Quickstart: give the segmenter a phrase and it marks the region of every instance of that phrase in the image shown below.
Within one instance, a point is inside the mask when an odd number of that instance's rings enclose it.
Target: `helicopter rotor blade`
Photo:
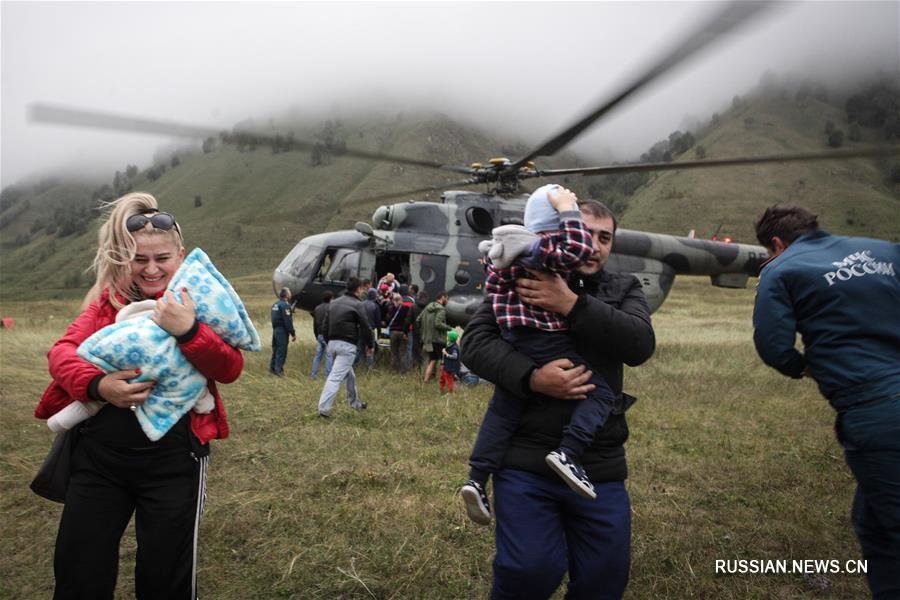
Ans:
[[[230,134],[210,127],[190,125],[173,121],[157,120],[105,112],[80,109],[42,103],[34,103],[29,106],[30,119],[37,122],[114,131],[163,135],[190,138],[225,137]],[[339,154],[356,158],[370,159],[467,174],[471,174],[474,170],[469,167],[444,164],[436,162],[350,148],[342,148]],[[240,141],[268,146],[278,146],[292,150],[310,151],[316,143],[289,137],[275,136],[237,129],[233,134]]]
[[[188,125],[171,121],[163,121],[67,107],[42,103],[34,103],[29,106],[29,119],[36,122],[78,127],[173,136],[178,137],[199,138],[219,135],[221,130],[208,127]]]
[[[471,179],[458,181],[399,192],[394,192],[373,196],[367,196],[363,198],[351,200],[355,204],[359,204],[395,198],[403,196],[447,189],[456,187],[472,185],[483,182]]]
[[[658,171],[753,165],[775,163],[809,161],[840,160],[851,158],[888,156],[900,153],[900,146],[837,150],[828,152],[790,154],[753,157],[672,162],[636,163],[581,168],[542,170],[533,176],[541,177],[576,174],[580,174],[588,176],[621,173]]]
[[[701,50],[760,13],[764,9],[771,6],[774,2],[766,1],[734,1],[728,4],[708,21],[687,35],[658,62],[648,69],[618,94],[555,136],[549,139],[525,156],[510,164],[507,170],[517,170],[537,157],[553,155],[561,149],[595,122],[633,94],[692,55]]]

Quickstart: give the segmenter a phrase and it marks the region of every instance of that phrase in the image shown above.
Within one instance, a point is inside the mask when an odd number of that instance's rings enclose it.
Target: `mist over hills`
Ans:
[[[231,278],[270,272],[299,239],[311,234],[352,227],[357,220],[368,221],[377,205],[413,199],[439,201],[439,192],[387,200],[365,200],[373,196],[459,180],[459,174],[340,156],[342,146],[456,164],[467,164],[497,156],[519,157],[532,146],[519,140],[505,139],[442,115],[403,112],[389,117],[372,115],[299,123],[288,113],[263,123],[244,123],[260,133],[294,133],[297,138],[321,142],[312,153],[284,152],[268,147],[225,145],[218,141],[160,149],[152,166],[142,170],[126,163],[110,182],[67,177],[39,176],[4,189],[0,198],[0,299],[36,293],[77,296],[90,284],[91,275],[85,272],[95,249],[97,202],[131,190],[152,192],[179,220],[189,247],[201,246]],[[753,244],[752,222],[765,206],[783,202],[803,204],[818,212],[823,226],[833,232],[900,240],[900,177],[895,174],[900,157],[890,160],[857,159],[844,161],[663,172],[630,179],[571,176],[560,181],[580,194],[606,201],[620,214],[623,227],[683,235],[695,228],[698,237],[709,237],[715,230]],[[891,121],[887,124],[853,116],[854,123],[848,122],[847,96],[829,98],[826,91],[765,80],[763,85],[689,132],[659,132],[660,142],[644,155],[647,160],[691,160],[827,150],[830,132],[841,131],[843,148],[883,143],[888,128],[900,120],[900,94],[893,88],[879,97]],[[541,168],[571,167],[597,163],[566,152],[538,161]]]

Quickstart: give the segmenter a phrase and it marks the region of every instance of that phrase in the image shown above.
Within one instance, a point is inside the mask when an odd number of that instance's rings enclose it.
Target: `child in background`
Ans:
[[[515,290],[516,279],[530,276],[527,269],[547,271],[566,277],[593,255],[593,242],[579,211],[575,194],[559,185],[545,185],[530,196],[525,209],[525,226],[505,225],[492,230],[493,241],[480,244],[479,249],[486,253],[487,275],[485,289],[490,296],[502,337],[540,365],[566,357],[576,365],[587,365],[586,360],[579,356],[565,316],[524,303]],[[526,401],[498,387],[482,422],[470,460],[470,479],[460,490],[469,517],[478,524],[488,525],[491,517],[486,488],[487,478],[500,469],[511,437],[518,426]],[[545,461],[576,493],[591,499],[597,498],[593,486],[580,463],[581,455],[593,439],[594,432],[606,422],[615,398],[609,387],[600,375],[592,371],[590,383],[596,386],[583,401],[578,401],[570,422],[565,426],[559,448],[547,455]]]
[[[460,370],[459,349],[457,342],[459,335],[454,329],[447,333],[447,346],[442,352],[443,358],[439,384],[440,392],[444,391],[445,384],[449,393],[453,393],[455,379]]]

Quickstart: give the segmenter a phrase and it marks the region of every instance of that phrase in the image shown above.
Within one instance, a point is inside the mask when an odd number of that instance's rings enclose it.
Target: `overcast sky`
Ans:
[[[0,103],[2,121],[0,181],[4,186],[31,174],[62,167],[114,171],[131,162],[147,168],[154,149],[168,142],[166,138],[96,132],[27,122],[26,105],[39,101],[226,128],[248,117],[264,117],[293,108],[314,111],[338,108],[346,114],[358,108],[431,109],[472,118],[488,129],[521,134],[526,143],[537,145],[603,100],[717,6],[709,2],[510,2],[488,3],[289,2],[267,3],[207,2],[198,3],[80,2],[47,3],[3,1],[0,5]],[[813,75],[827,81],[870,74],[880,67],[897,75],[900,59],[900,2],[791,2],[671,72],[580,137],[570,148],[588,155],[610,150],[619,158],[634,158],[653,142],[684,126],[686,115],[703,118],[728,105],[733,95],[751,89],[766,70]]]

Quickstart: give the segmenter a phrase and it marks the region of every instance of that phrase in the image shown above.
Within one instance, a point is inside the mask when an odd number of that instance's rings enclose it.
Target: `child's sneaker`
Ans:
[[[582,496],[594,500],[596,496],[593,485],[590,481],[581,465],[574,461],[561,450],[557,450],[548,454],[545,458],[546,463],[577,493]]]
[[[463,499],[467,513],[470,519],[476,523],[482,525],[489,525],[491,521],[491,514],[489,506],[489,502],[487,494],[482,484],[473,480],[469,480],[460,490],[460,494]]]

